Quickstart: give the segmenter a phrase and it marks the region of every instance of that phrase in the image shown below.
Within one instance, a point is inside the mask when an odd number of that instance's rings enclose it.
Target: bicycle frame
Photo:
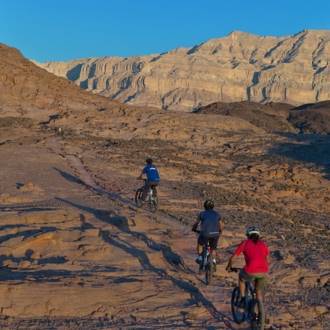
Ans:
[[[199,268],[200,272],[203,271],[205,272],[205,281],[206,285],[210,284],[211,282],[212,277],[212,273],[216,270],[215,265],[213,267],[212,252],[208,242],[203,245],[202,257],[202,261]],[[195,230],[196,233],[200,234],[200,232],[199,230]]]
[[[147,195],[147,199],[148,201],[153,200],[153,194],[154,196],[152,187],[149,187],[149,190]]]
[[[145,193],[147,179],[143,179],[144,183],[143,187],[140,188],[136,191],[135,196],[135,201],[138,206],[139,207],[140,207],[146,202],[148,203],[151,211],[154,212],[157,210],[158,202],[157,196],[154,191],[155,188],[151,187],[148,187],[148,191],[146,192]],[[144,201],[141,196],[145,196],[146,197]]]
[[[203,257],[202,265],[205,270],[207,265],[210,261],[209,258],[211,254],[211,249],[208,243],[203,246],[202,259]]]

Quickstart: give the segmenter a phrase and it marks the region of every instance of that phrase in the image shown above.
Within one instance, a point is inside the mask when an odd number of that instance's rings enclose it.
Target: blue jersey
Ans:
[[[158,172],[157,168],[153,165],[146,165],[143,170],[143,173],[146,174],[147,178],[148,181],[159,182],[160,180],[159,172]]]
[[[199,218],[201,222],[201,234],[205,236],[206,237],[212,237],[219,236],[221,216],[219,213],[214,210],[205,210],[199,214]]]

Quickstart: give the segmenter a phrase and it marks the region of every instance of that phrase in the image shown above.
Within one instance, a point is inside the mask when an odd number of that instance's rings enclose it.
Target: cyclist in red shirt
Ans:
[[[243,253],[245,260],[246,264],[244,268],[240,271],[239,278],[239,284],[241,299],[240,305],[244,307],[245,291],[245,282],[255,281],[256,295],[258,299],[262,300],[262,294],[266,281],[266,276],[268,272],[269,268],[268,261],[269,250],[267,244],[260,239],[260,232],[257,227],[252,226],[247,229],[246,232],[247,239],[241,242],[239,246],[236,249],[234,253],[230,258],[227,265],[226,270],[229,271],[231,270],[232,264],[233,259]]]

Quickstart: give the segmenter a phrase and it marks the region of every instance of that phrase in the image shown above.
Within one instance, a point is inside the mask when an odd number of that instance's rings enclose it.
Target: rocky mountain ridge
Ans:
[[[281,102],[297,105],[322,101],[330,99],[330,30],[305,30],[294,35],[285,37],[260,36],[237,31],[230,34],[223,38],[213,39],[191,48],[180,48],[160,54],[136,57],[110,57],[83,59],[67,62],[51,62],[38,65],[51,72],[75,82],[80,87],[101,95],[127,103],[143,106],[147,105],[170,110],[190,111],[195,108],[215,102],[237,102],[241,101],[268,102]]]

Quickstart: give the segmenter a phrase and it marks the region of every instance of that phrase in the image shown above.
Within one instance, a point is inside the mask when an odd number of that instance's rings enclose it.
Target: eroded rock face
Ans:
[[[234,32],[223,38],[210,40],[190,49],[181,48],[162,54],[131,58],[110,57],[85,59],[68,62],[52,62],[39,65],[49,71],[73,81],[81,87],[102,95],[128,103],[187,111],[217,101],[228,102],[248,100],[258,102],[283,102],[297,105],[330,99],[330,30],[325,30],[303,31],[290,37],[263,37],[241,32]]]

